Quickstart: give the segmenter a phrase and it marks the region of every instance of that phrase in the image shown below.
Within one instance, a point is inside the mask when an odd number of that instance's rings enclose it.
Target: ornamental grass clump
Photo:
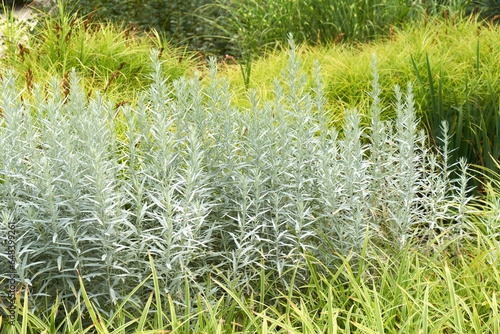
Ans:
[[[12,71],[4,77],[1,90],[0,149],[0,209],[2,213],[1,238],[5,243],[9,221],[17,225],[16,270],[22,282],[31,286],[31,297],[37,299],[58,295],[65,300],[81,300],[78,275],[86,282],[88,296],[99,311],[109,316],[111,306],[121,301],[151,273],[149,254],[154,261],[162,297],[169,295],[178,307],[194,305],[190,297],[201,291],[206,297],[218,292],[206,277],[221,275],[236,289],[256,294],[263,275],[285,288],[305,281],[311,276],[303,254],[311,254],[331,268],[348,260],[354,271],[365,270],[360,263],[368,241],[399,252],[413,239],[424,243],[445,229],[452,228],[470,199],[462,177],[456,185],[439,158],[424,146],[425,136],[418,130],[411,84],[404,95],[396,85],[395,91],[397,120],[393,122],[380,120],[378,76],[374,60],[372,121],[370,127],[362,127],[357,110],[348,112],[342,137],[327,122],[322,80],[316,63],[316,88],[306,92],[306,77],[301,73],[294,43],[290,41],[290,64],[280,80],[275,79],[273,100],[261,101],[254,91],[249,92],[250,109],[239,109],[232,104],[228,82],[217,78],[214,58],[210,61],[209,84],[205,87],[197,76],[168,83],[163,74],[157,50],[151,52],[151,86],[133,103],[117,107],[97,93],[88,102],[74,70],[69,77],[69,93],[64,97],[54,79],[46,92],[39,83],[33,85],[34,99],[21,101]],[[147,280],[130,301],[141,308],[155,286]],[[2,266],[7,260],[6,248],[2,248]]]
[[[92,15],[81,17],[68,11],[63,1],[57,1],[56,8],[52,14],[44,13],[33,9],[33,21],[16,20],[13,12],[8,13],[6,21],[0,20],[0,45],[2,49],[1,66],[15,70],[19,75],[17,83],[21,87],[27,87],[22,98],[31,98],[31,86],[33,81],[38,82],[43,81],[52,76],[57,76],[66,95],[69,90],[69,77],[72,67],[82,77],[81,85],[90,97],[97,90],[101,90],[101,94],[119,101],[129,101],[130,97],[141,91],[143,86],[147,84],[146,78],[149,73],[148,61],[150,48],[160,48],[159,58],[166,61],[162,69],[172,80],[186,74],[194,64],[191,54],[173,46],[162,39],[155,30],[148,33],[137,31],[139,27],[130,25],[126,27],[108,22],[100,23],[92,19]]]

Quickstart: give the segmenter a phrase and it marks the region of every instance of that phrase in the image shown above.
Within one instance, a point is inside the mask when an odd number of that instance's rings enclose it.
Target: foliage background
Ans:
[[[193,50],[214,52],[220,54],[230,53],[242,57],[241,42],[245,43],[244,48],[249,48],[247,39],[252,38],[252,47],[257,49],[278,42],[286,42],[288,33],[293,32],[297,43],[333,42],[341,33],[345,40],[362,40],[371,39],[385,32],[390,25],[398,26],[410,19],[418,18],[422,13],[435,14],[448,11],[451,15],[470,5],[470,1],[458,0],[385,0],[381,1],[367,0],[350,0],[346,1],[324,0],[275,0],[267,2],[256,0],[195,0],[191,1],[169,0],[151,0],[147,1],[133,0],[67,0],[67,7],[83,16],[93,13],[97,19],[138,25],[142,29],[148,30],[152,28],[163,34],[166,39],[184,45]],[[474,5],[482,10],[489,9],[490,2],[475,0]]]
[[[205,22],[203,18],[191,14],[201,7],[213,2],[213,0],[195,0],[191,1],[173,0],[151,0],[147,1],[135,0],[68,0],[68,9],[74,12],[78,12],[80,16],[88,15],[94,12],[94,18],[101,20],[109,20],[122,23],[136,25],[140,28],[146,30],[154,29],[163,34],[166,39],[179,44],[187,45],[192,49],[203,51],[222,48],[222,43],[213,39],[214,28]],[[219,15],[217,11],[211,15]]]

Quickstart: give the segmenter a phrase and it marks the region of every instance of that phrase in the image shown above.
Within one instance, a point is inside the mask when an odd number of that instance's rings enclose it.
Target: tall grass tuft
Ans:
[[[431,139],[436,146],[443,146],[439,139],[443,136],[441,124],[445,120],[450,126],[450,163],[457,164],[460,157],[466,158],[468,162],[486,167],[488,178],[492,178],[498,170],[497,162],[500,157],[500,130],[499,83],[485,78],[480,74],[480,51],[478,39],[475,57],[475,69],[470,75],[473,79],[469,79],[466,74],[463,87],[458,87],[466,93],[464,99],[457,99],[455,89],[450,88],[445,92],[441,71],[438,77],[436,90],[434,79],[436,75],[432,73],[429,58],[426,59],[427,71],[427,79],[423,78],[413,58],[412,59],[413,66],[424,97],[427,101],[424,114]],[[487,91],[480,94],[481,87],[486,87]]]
[[[173,80],[187,73],[192,63],[191,56],[167,43],[154,30],[149,34],[138,32],[132,27],[127,28],[108,22],[96,22],[91,16],[79,17],[74,13],[69,13],[63,1],[58,1],[58,6],[51,15],[33,10],[34,19],[36,24],[32,27],[25,21],[16,21],[11,12],[6,21],[0,28],[3,34],[4,51],[0,61],[3,67],[14,69],[21,76],[26,78],[26,83],[20,82],[21,87],[29,86],[28,76],[32,76],[30,81],[41,82],[55,75],[61,81],[62,90],[67,86],[69,73],[73,67],[82,79],[82,85],[90,97],[97,88],[111,96],[119,102],[127,100],[149,83],[145,80],[149,72],[147,64],[149,60],[149,52],[152,47],[161,49],[160,58],[166,61],[163,71]],[[25,94],[25,98],[29,97],[29,89]]]

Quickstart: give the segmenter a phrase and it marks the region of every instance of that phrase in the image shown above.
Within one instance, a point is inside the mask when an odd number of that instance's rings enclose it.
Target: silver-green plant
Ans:
[[[220,272],[237,288],[252,293],[255,279],[270,270],[277,281],[289,287],[292,271],[296,283],[309,275],[303,254],[313,254],[329,267],[348,258],[354,270],[363,270],[359,265],[366,239],[398,251],[417,238],[428,237],[458,221],[458,233],[464,233],[463,218],[470,197],[466,188],[465,163],[461,162],[464,172],[458,182],[450,181],[448,167],[424,147],[424,135],[418,131],[411,84],[405,95],[395,87],[397,121],[380,120],[379,84],[375,57],[374,66],[372,121],[369,127],[361,127],[360,114],[355,110],[348,112],[342,136],[328,124],[320,68],[316,63],[316,88],[307,92],[294,44],[290,40],[290,62],[287,70],[274,86],[275,100],[261,101],[255,91],[249,91],[250,108],[241,111],[232,104],[228,83],[217,78],[215,60],[211,59],[208,86],[201,84],[199,74],[191,79],[182,78],[168,85],[156,50],[151,53],[151,87],[133,104],[115,107],[98,93],[88,103],[75,73],[71,74],[71,90],[66,98],[60,93],[57,81],[49,82],[51,89],[46,96],[39,85],[34,86],[33,99],[20,101],[13,72],[4,78],[0,95],[3,115],[0,119],[0,208],[2,212],[1,237],[4,242],[9,220],[15,221],[18,231],[16,246],[17,273],[23,282],[32,285],[34,299],[55,295],[56,290],[65,299],[79,299],[78,274],[89,283],[88,292],[94,304],[104,312],[114,303],[120,301],[150,274],[149,254],[154,259],[162,297],[170,295],[177,306],[190,305],[191,288],[214,294],[207,277]],[[132,301],[141,306],[155,286],[147,281]],[[7,260],[6,250],[1,248],[2,266]]]

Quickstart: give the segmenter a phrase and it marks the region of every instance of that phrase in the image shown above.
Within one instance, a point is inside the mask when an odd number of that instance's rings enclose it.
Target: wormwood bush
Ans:
[[[2,213],[1,238],[6,241],[8,222],[15,222],[19,237],[16,242],[17,271],[22,281],[31,285],[34,299],[59,294],[61,298],[72,300],[80,294],[76,270],[82,275],[90,296],[103,313],[110,309],[108,303],[120,300],[150,274],[147,251],[152,255],[161,281],[162,293],[169,294],[180,305],[186,302],[186,284],[207,294],[214,292],[206,280],[208,273],[222,272],[236,288],[253,291],[252,281],[263,269],[272,271],[282,284],[291,284],[289,272],[299,268],[297,282],[308,277],[302,254],[311,253],[330,266],[342,257],[349,259],[355,269],[366,236],[372,241],[397,250],[405,246],[412,237],[428,238],[448,227],[461,231],[465,205],[470,198],[465,187],[467,165],[461,161],[462,177],[459,181],[449,180],[448,168],[424,146],[424,134],[418,131],[411,84],[404,97],[399,88],[395,87],[396,122],[380,122],[378,74],[374,65],[372,122],[370,127],[360,127],[360,116],[355,109],[347,114],[343,139],[326,122],[323,85],[316,62],[316,88],[311,92],[305,90],[305,76],[301,74],[294,43],[290,40],[289,65],[281,80],[275,79],[275,100],[262,102],[254,91],[249,94],[251,108],[242,110],[232,104],[227,81],[217,79],[214,59],[210,62],[209,85],[202,87],[199,76],[166,84],[156,50],[151,53],[152,83],[136,102],[116,109],[98,93],[88,103],[74,70],[70,77],[71,89],[66,99],[61,94],[55,79],[46,96],[40,84],[33,85],[34,102],[18,100],[14,73],[9,72],[3,80],[1,92],[0,209]],[[147,300],[153,285],[146,282],[146,288],[135,294],[138,305]],[[122,112],[127,124],[119,124],[115,116]],[[117,136],[118,126],[125,127],[124,140]],[[6,265],[6,248],[2,247],[2,265]]]

